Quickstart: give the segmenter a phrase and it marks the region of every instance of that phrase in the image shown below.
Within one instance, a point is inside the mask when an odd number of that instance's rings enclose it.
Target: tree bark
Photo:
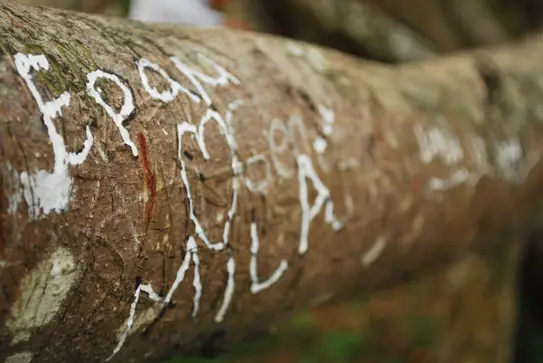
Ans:
[[[541,223],[543,119],[540,102],[543,91],[541,38],[515,47],[490,50],[396,68],[363,62],[337,52],[282,39],[227,30],[192,30],[173,26],[153,25],[6,3],[0,7],[0,167],[1,177],[0,214],[0,359],[10,362],[128,362],[157,359],[173,353],[210,352],[219,344],[267,328],[294,309],[351,294],[371,291],[482,248],[490,248],[523,238]]]
[[[321,0],[277,0],[272,2],[264,0],[235,0],[232,5],[239,8],[238,13],[256,30],[289,37],[323,45],[367,59],[394,63],[425,59],[437,53],[451,52],[470,47],[502,43],[511,39],[512,35],[496,16],[486,0],[341,0],[337,1]],[[523,3],[515,2],[507,14],[520,12],[524,7]],[[525,34],[527,29],[521,29],[517,34]]]
[[[107,11],[108,7],[111,7],[111,1],[101,0],[18,0],[17,2],[25,5],[42,6],[57,8],[59,9],[72,10],[88,13],[100,13],[102,14]]]
[[[364,1],[337,1],[279,0],[271,2],[264,0],[237,0],[231,5],[233,13],[237,14],[248,27],[257,31],[274,34],[325,46],[367,59],[391,63],[419,60],[427,58],[434,55],[434,48],[427,39],[395,19],[388,16],[375,6]]]

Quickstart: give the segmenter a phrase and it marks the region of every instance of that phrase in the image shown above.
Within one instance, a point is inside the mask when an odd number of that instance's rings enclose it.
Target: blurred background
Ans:
[[[406,276],[403,282],[374,294],[361,296],[357,299],[297,312],[290,319],[260,337],[241,342],[225,351],[219,347],[201,352],[200,357],[173,357],[169,363],[183,362],[240,363],[318,363],[461,363],[498,362],[543,363],[543,240],[540,233],[534,233],[528,240],[486,251],[473,252],[450,266],[419,276]],[[412,62],[475,47],[514,42],[539,31],[543,24],[543,0],[110,0],[19,0],[19,2],[136,19],[148,22],[167,22],[201,27],[220,26],[275,34],[328,46],[366,59],[389,63]]]

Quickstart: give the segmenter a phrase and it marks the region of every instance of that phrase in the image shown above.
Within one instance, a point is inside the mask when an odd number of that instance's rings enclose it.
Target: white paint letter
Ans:
[[[288,179],[294,175],[294,171],[285,166],[280,160],[277,154],[282,153],[288,150],[289,142],[288,130],[285,124],[280,120],[274,117],[270,124],[270,128],[268,134],[268,141],[271,155],[271,159],[274,166],[278,174],[282,177]],[[275,132],[279,132],[283,135],[281,144],[276,143],[275,136]]]
[[[210,106],[212,102],[211,98],[204,88],[202,82],[213,87],[226,86],[228,83],[239,84],[239,80],[219,65],[207,57],[200,53],[198,55],[199,61],[203,61],[212,67],[218,75],[215,77],[207,75],[199,71],[191,69],[188,65],[184,63],[176,57],[171,57],[172,62],[175,64],[179,71],[183,73],[190,81],[194,86],[206,104],[206,105]]]
[[[176,274],[176,278],[165,299],[163,304],[167,305],[171,300],[173,295],[181,283],[184,279],[186,273],[190,267],[190,263],[191,257],[194,264],[194,270],[193,285],[195,290],[193,311],[191,317],[195,317],[199,309],[199,304],[202,292],[201,282],[199,272],[199,261],[197,245],[193,237],[190,236],[187,243],[185,257],[181,265]]]
[[[186,94],[192,101],[198,103],[200,102],[200,98],[190,91],[185,88],[178,82],[172,79],[163,68],[151,62],[145,58],[142,58],[136,62],[141,80],[144,87],[151,97],[167,103],[173,101],[179,92]],[[170,88],[162,92],[160,92],[149,84],[149,80],[145,71],[146,67],[156,72],[170,84]]]
[[[165,298],[163,299],[155,292],[150,284],[140,284],[137,288],[134,294],[134,299],[131,305],[129,315],[126,324],[126,328],[121,335],[118,343],[111,354],[105,361],[111,360],[121,349],[130,334],[136,319],[136,309],[142,292],[146,293],[151,300],[163,307],[167,306],[172,299],[173,295],[181,283],[184,279],[186,273],[190,267],[191,258],[194,264],[194,270],[193,285],[195,290],[192,317],[195,317],[198,312],[200,300],[202,293],[202,288],[199,271],[199,258],[197,252],[197,246],[192,235],[188,240],[184,259],[176,274],[176,278]],[[151,316],[155,316],[153,310]]]
[[[265,194],[269,187],[271,176],[271,169],[268,160],[262,155],[257,155],[249,158],[245,163],[247,170],[248,170],[250,165],[263,164],[265,169],[265,176],[261,179],[256,181],[252,179],[248,176],[244,176],[243,180],[248,189],[252,192],[261,194]]]
[[[121,336],[117,345],[114,349],[112,353],[106,360],[106,362],[112,359],[120,350],[124,344],[126,340],[129,335],[135,320],[136,309],[140,296],[142,283],[137,288],[134,294],[134,299],[131,305],[130,310],[129,317],[126,324],[126,329]]]
[[[336,232],[344,226],[344,222],[340,221],[335,217],[333,203],[330,199],[330,194],[328,189],[322,182],[315,171],[311,160],[308,155],[303,154],[297,155],[298,170],[298,174],[300,186],[300,201],[302,212],[302,222],[299,249],[299,254],[304,255],[308,248],[309,227],[311,222],[321,210],[326,202],[325,216],[325,220]],[[310,179],[317,191],[317,197],[312,205],[309,205],[307,179]]]
[[[257,258],[259,247],[259,238],[257,228],[256,221],[253,220],[250,227],[251,237],[252,242],[251,247],[250,274],[252,283],[251,284],[251,292],[254,294],[258,293],[266,289],[278,281],[285,273],[289,266],[288,262],[284,259],[281,260],[278,267],[268,279],[261,282],[259,281],[257,269]]]
[[[87,90],[90,96],[93,97],[96,102],[102,106],[108,115],[112,118],[118,129],[125,144],[130,147],[134,156],[138,156],[138,152],[137,148],[131,139],[127,129],[123,126],[123,121],[129,117],[135,109],[133,96],[131,90],[122,82],[118,76],[98,69],[88,74]],[[122,90],[124,97],[123,105],[119,113],[116,113],[111,106],[104,101],[101,95],[102,90],[100,88],[96,89],[95,86],[96,81],[101,78],[106,79],[113,82]]]
[[[198,127],[187,122],[178,125],[178,156],[181,166],[181,175],[187,194],[189,205],[190,217],[195,226],[195,230],[199,238],[205,243],[207,247],[213,250],[223,250],[228,245],[230,226],[236,211],[238,196],[238,179],[237,172],[239,168],[239,162],[236,155],[235,145],[232,140],[229,129],[219,113],[210,109],[206,113],[202,118]],[[182,138],[184,134],[189,133],[193,135],[202,153],[204,160],[209,160],[210,156],[206,147],[204,135],[205,125],[213,119],[218,125],[221,131],[225,137],[230,149],[232,160],[231,166],[233,171],[232,184],[233,192],[231,205],[228,212],[228,217],[224,225],[222,241],[213,242],[209,240],[198,219],[194,212],[193,200],[187,174],[186,167],[183,157],[183,149]]]
[[[25,172],[21,173],[20,178],[24,188],[23,195],[29,207],[29,217],[36,220],[42,210],[45,215],[52,211],[60,212],[66,210],[68,206],[73,182],[68,171],[68,166],[81,164],[85,161],[92,147],[94,140],[89,127],[86,127],[86,138],[82,152],[72,153],[67,152],[63,137],[57,131],[53,119],[62,113],[62,108],[68,106],[70,102],[70,94],[66,91],[53,101],[44,101],[32,79],[30,71],[49,70],[49,63],[44,55],[26,55],[19,53],[14,56],[16,68],[20,76],[24,79],[40,110],[53,148],[54,158],[54,165],[52,174],[45,170],[38,170],[36,174],[32,175]]]
[[[235,260],[231,254],[227,262],[227,266],[228,278],[222,303],[220,308],[215,317],[215,321],[218,323],[222,322],[233,297],[235,285],[235,278],[234,280],[235,272]]]

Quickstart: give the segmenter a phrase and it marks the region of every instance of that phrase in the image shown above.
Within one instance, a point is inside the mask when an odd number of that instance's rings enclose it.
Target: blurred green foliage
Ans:
[[[165,363],[328,363],[350,363],[354,362],[367,363],[426,363],[430,354],[426,352],[434,345],[438,330],[438,325],[432,317],[416,314],[405,314],[399,319],[371,318],[371,309],[367,302],[361,300],[330,307],[305,311],[297,313],[286,323],[266,338],[238,343],[228,354],[215,359],[206,359],[190,357],[177,357]]]

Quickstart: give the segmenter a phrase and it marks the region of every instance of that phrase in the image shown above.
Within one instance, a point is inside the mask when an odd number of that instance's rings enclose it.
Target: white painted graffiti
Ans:
[[[311,160],[308,155],[301,154],[297,156],[297,161],[299,178],[300,202],[302,213],[302,221],[299,248],[298,252],[302,255],[306,253],[309,245],[309,228],[312,221],[318,214],[321,210],[325,205],[325,221],[336,231],[340,230],[343,226],[345,222],[337,219],[334,213],[334,205],[330,198],[330,194],[328,189],[322,182],[315,171]],[[308,194],[308,187],[307,180],[309,179],[316,189],[318,194],[313,203],[310,205]]]
[[[99,104],[103,107],[106,112],[113,120],[118,129],[125,144],[129,146],[134,156],[138,156],[138,151],[131,139],[128,130],[124,127],[123,122],[134,112],[135,108],[133,96],[129,87],[123,83],[117,75],[106,72],[102,70],[95,70],[87,75],[87,89],[90,96]],[[101,94],[102,90],[100,88],[96,88],[96,82],[100,79],[105,79],[113,82],[122,90],[124,98],[123,105],[118,113],[113,110],[113,108],[104,101]]]
[[[186,95],[194,102],[200,102],[200,98],[196,95],[182,86],[181,84],[170,77],[162,67],[151,62],[145,58],[142,58],[136,62],[141,80],[145,90],[147,91],[152,98],[157,99],[163,102],[172,102],[180,92]],[[170,88],[162,92],[160,92],[149,84],[149,80],[145,71],[147,68],[152,70],[157,73],[169,83]]]
[[[231,204],[228,213],[228,217],[224,225],[222,241],[211,242],[202,227],[198,218],[195,214],[191,190],[187,174],[187,168],[183,158],[183,135],[187,134],[191,134],[196,141],[205,160],[209,160],[210,156],[206,147],[204,135],[205,126],[210,121],[215,121],[224,135],[228,133],[228,129],[225,122],[218,112],[208,109],[206,113],[201,120],[198,127],[186,121],[178,125],[178,156],[181,167],[181,175],[187,195],[189,207],[190,218],[195,225],[196,233],[201,240],[205,243],[208,248],[220,251],[225,248],[228,242],[231,221],[236,211],[238,195],[238,179],[236,171],[239,163],[236,156],[235,147],[227,137],[227,142],[230,149],[232,160],[232,169],[233,173],[232,184],[233,191]]]
[[[266,194],[271,182],[272,174],[270,165],[266,157],[262,155],[255,155],[246,160],[245,165],[248,169],[252,165],[263,165],[264,169],[265,176],[259,180],[255,180],[250,177],[247,173],[244,177],[244,182],[247,188],[253,193]]]
[[[187,242],[185,256],[183,261],[176,274],[176,277],[165,298],[160,297],[153,289],[150,284],[140,283],[135,291],[133,301],[130,307],[129,317],[125,323],[126,327],[111,355],[105,361],[111,360],[122,348],[127,338],[130,334],[134,324],[136,316],[136,309],[142,292],[146,293],[149,299],[159,304],[163,307],[168,305],[171,302],[173,295],[179,286],[184,280],[186,274],[190,267],[190,262],[192,259],[194,266],[193,286],[195,290],[192,316],[195,317],[198,312],[200,299],[202,295],[202,288],[199,271],[199,258],[197,252],[197,246],[194,239],[191,235]]]
[[[281,260],[279,265],[275,271],[271,275],[268,279],[262,281],[258,278],[257,265],[257,258],[259,247],[259,238],[258,234],[256,221],[252,220],[250,227],[251,241],[252,241],[251,246],[250,274],[251,280],[251,292],[255,294],[268,288],[278,281],[285,273],[289,266],[288,262],[284,259]]]
[[[53,121],[56,116],[62,114],[62,108],[70,105],[70,94],[66,92],[62,93],[59,97],[51,101],[44,101],[32,78],[31,71],[49,70],[49,63],[44,55],[26,55],[19,53],[14,56],[16,68],[20,76],[24,79],[42,114],[44,123],[47,129],[49,138],[53,147],[54,159],[53,173],[46,170],[39,170],[33,175],[25,171],[20,174],[20,179],[23,186],[23,195],[28,206],[30,219],[37,219],[41,213],[48,214],[52,211],[59,213],[68,208],[73,181],[68,172],[68,166],[81,164],[86,160],[94,141],[89,126],[86,126],[86,138],[82,152],[76,153],[71,153],[66,150],[65,142],[61,134],[59,134]]]
[[[240,83],[238,79],[231,74],[225,69],[203,54],[198,53],[198,60],[208,64],[212,67],[217,74],[216,77],[211,76],[194,69],[190,67],[176,57],[172,57],[170,58],[177,68],[181,72],[185,75],[196,88],[199,94],[207,105],[210,106],[212,102],[211,98],[204,88],[202,82],[214,87],[225,86],[231,83],[236,85]]]
[[[294,171],[283,163],[280,158],[280,154],[284,153],[289,150],[289,135],[288,130],[284,122],[279,119],[275,118],[271,120],[268,135],[268,140],[271,157],[272,162],[278,174],[282,177],[288,179],[294,175]],[[280,143],[276,143],[275,137],[277,132],[280,132],[282,137]]]
[[[143,295],[156,305],[156,314],[174,300],[174,295],[193,266],[192,284],[194,288],[192,318],[196,317],[200,309],[200,302],[204,289],[200,276],[200,262],[197,239],[211,251],[227,253],[225,290],[214,320],[218,323],[222,322],[234,297],[236,265],[235,255],[230,247],[230,233],[237,210],[241,182],[251,193],[266,194],[273,181],[273,170],[281,178],[288,179],[298,177],[299,200],[301,211],[301,222],[298,252],[301,256],[308,251],[311,222],[324,210],[324,220],[335,232],[343,228],[345,221],[336,217],[329,190],[316,172],[310,153],[322,154],[327,148],[327,141],[320,136],[311,144],[302,117],[293,114],[287,124],[276,118],[272,119],[267,136],[270,153],[253,155],[243,162],[239,159],[233,120],[235,111],[244,104],[242,100],[231,102],[222,114],[213,107],[213,100],[205,87],[220,87],[240,84],[239,80],[224,68],[203,54],[197,54],[198,61],[215,75],[198,70],[176,57],[168,58],[176,68],[191,83],[192,89],[186,88],[161,66],[143,57],[135,62],[138,74],[143,87],[151,99],[166,103],[173,102],[179,94],[187,96],[191,102],[202,103],[209,107],[198,121],[184,120],[177,124],[177,158],[181,169],[180,176],[187,198],[189,218],[194,228],[194,234],[189,236],[186,242],[184,258],[177,271],[175,279],[165,296],[156,293],[150,283],[139,283],[133,295],[128,318],[121,328],[118,341],[107,361],[111,359],[121,350],[132,331],[138,328],[137,320],[138,316],[137,307]],[[24,187],[23,195],[29,207],[29,215],[34,218],[54,210],[58,213],[65,211],[68,207],[72,184],[68,166],[84,163],[92,149],[94,141],[90,128],[86,126],[86,140],[82,151],[78,153],[67,153],[64,140],[57,130],[52,120],[70,103],[70,95],[67,91],[53,101],[44,102],[32,80],[31,71],[48,70],[49,64],[44,55],[24,55],[19,53],[15,57],[17,69],[29,88],[43,117],[53,149],[55,161],[52,173],[40,169],[36,174],[20,173],[20,180]],[[212,241],[195,210],[193,191],[191,187],[185,152],[187,137],[194,141],[205,163],[212,159],[205,140],[205,128],[212,123],[217,126],[229,149],[232,196],[225,214],[221,238]],[[114,122],[122,140],[134,157],[138,157],[138,150],[124,122],[136,111],[134,96],[128,84],[115,74],[98,69],[87,74],[87,92]],[[250,290],[253,294],[262,292],[280,281],[288,272],[289,262],[281,258],[277,267],[267,278],[260,277],[258,271],[258,255],[261,245],[257,222],[254,215],[250,225],[251,255],[249,264]],[[103,90],[99,84],[100,79],[114,84],[122,93],[124,99],[121,108],[117,111],[104,100]],[[319,111],[322,121],[322,135],[331,136],[335,119],[332,109],[320,106]],[[152,72],[168,84],[167,88],[161,91],[152,85],[148,72]],[[250,176],[250,167],[263,167],[263,176]],[[317,198],[309,201],[309,181],[317,192]],[[135,239],[139,243],[135,230],[131,230]],[[162,128],[163,133],[168,137],[168,132]],[[293,160],[291,164],[285,161],[289,158]],[[97,147],[99,154],[104,153]]]
[[[323,128],[322,130],[324,135],[328,137],[332,134],[335,120],[335,115],[333,111],[325,106],[319,105],[318,109],[323,121]],[[324,153],[328,145],[328,143],[324,137],[318,136],[315,140],[313,144],[314,150],[319,154]]]

